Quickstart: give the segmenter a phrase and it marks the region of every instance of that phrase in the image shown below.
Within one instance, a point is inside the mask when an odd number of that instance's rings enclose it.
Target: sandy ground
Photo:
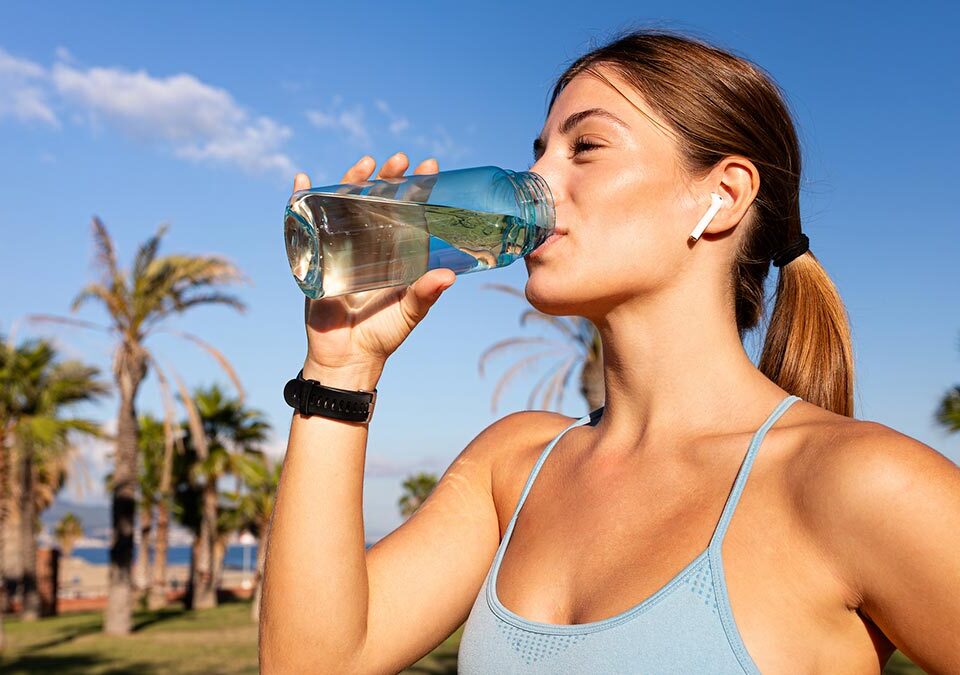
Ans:
[[[108,565],[92,564],[80,558],[72,557],[60,557],[60,597],[96,597],[106,595],[108,584]],[[239,570],[226,569],[223,574],[222,587],[227,588],[247,588],[252,582],[252,571],[246,572]],[[185,588],[188,574],[188,565],[169,565],[167,569],[167,579],[168,587],[179,589]],[[135,580],[138,581],[135,568]]]

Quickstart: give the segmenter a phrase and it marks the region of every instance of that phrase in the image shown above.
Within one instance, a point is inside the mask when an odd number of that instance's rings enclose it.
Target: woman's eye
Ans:
[[[572,145],[574,155],[602,147],[601,145],[589,142],[581,138],[577,138]]]

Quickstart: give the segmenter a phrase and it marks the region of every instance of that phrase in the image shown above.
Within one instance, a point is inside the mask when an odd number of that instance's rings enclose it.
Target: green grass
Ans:
[[[14,619],[5,620],[9,649],[0,659],[0,671],[6,675],[53,672],[106,675],[169,673],[188,674],[257,673],[256,626],[250,620],[250,604],[236,601],[211,610],[188,612],[178,608],[158,611],[137,611],[134,617],[135,631],[131,636],[120,638],[104,636],[101,632],[102,620],[100,613],[79,613],[27,623]],[[462,626],[434,651],[403,672],[424,675],[455,675]],[[917,675],[923,672],[897,652],[887,665],[883,675]]]

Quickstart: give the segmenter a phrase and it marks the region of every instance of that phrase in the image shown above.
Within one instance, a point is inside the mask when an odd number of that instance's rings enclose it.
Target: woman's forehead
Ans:
[[[549,113],[544,129],[552,129],[560,125],[569,115],[588,108],[600,108],[606,110],[625,122],[632,130],[641,131],[646,127],[666,129],[667,125],[648,104],[634,86],[626,81],[610,68],[597,67],[577,74],[558,95]]]

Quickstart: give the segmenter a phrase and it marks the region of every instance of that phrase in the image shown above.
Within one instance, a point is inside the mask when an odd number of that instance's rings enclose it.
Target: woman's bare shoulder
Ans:
[[[524,484],[538,457],[552,439],[579,419],[549,411],[528,410],[512,413],[498,420],[484,430],[477,440],[483,440],[478,446],[490,468],[491,490],[501,520],[508,519],[518,500]]]
[[[950,672],[960,667],[960,650],[946,646],[956,637],[949,631],[960,622],[960,597],[955,593],[960,584],[960,467],[933,447],[876,421],[833,419],[828,415],[812,416],[809,428],[803,432],[787,471],[794,471],[789,479],[800,521],[848,590],[853,606],[877,625],[899,648],[910,651],[915,661],[931,671]]]

